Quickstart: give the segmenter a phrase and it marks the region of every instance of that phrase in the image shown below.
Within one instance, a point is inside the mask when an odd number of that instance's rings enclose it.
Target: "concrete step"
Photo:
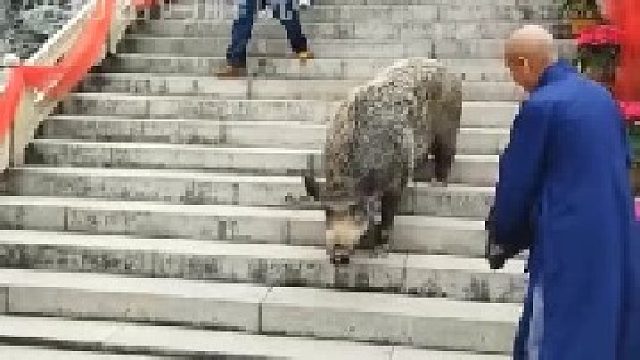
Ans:
[[[137,142],[153,142],[177,144],[215,144],[220,145],[243,146],[304,148],[319,148],[324,144],[326,135],[326,125],[300,121],[223,121],[190,119],[136,119],[76,117],[65,117],[61,116],[48,119],[44,122],[41,137],[53,139],[74,139],[94,141]]]
[[[423,56],[429,56],[437,58],[500,58],[503,54],[504,40],[494,39],[448,40],[411,40],[406,43],[390,40],[352,39],[316,39],[309,45],[317,58],[393,58]],[[118,45],[120,51],[130,53],[166,53],[202,56],[215,56],[220,57],[225,55],[229,44],[229,37],[164,37],[137,35],[129,35]],[[252,39],[248,49],[248,56],[270,56],[283,57],[291,53],[287,39]],[[560,56],[571,56],[575,51],[575,42],[571,40],[556,40],[557,46]]]
[[[206,76],[187,76],[179,74],[125,73],[94,73],[89,75],[78,88],[78,92],[96,92],[125,93],[145,95],[194,95],[214,99],[243,99],[314,100],[336,101],[344,100],[352,89],[366,82],[362,80],[270,80],[220,79],[212,75]]]
[[[2,269],[0,273],[0,283],[4,289],[6,313],[31,315],[36,314],[94,319],[99,318],[106,319],[206,326],[222,329],[230,329],[254,333],[396,343],[406,345],[454,350],[509,353],[511,349],[512,339],[521,310],[520,305],[505,303],[484,303],[432,298],[419,298],[396,294],[337,292],[332,290],[307,288],[266,287],[243,284],[233,284],[174,279],[139,278],[99,274],[46,272],[30,270]]]
[[[378,291],[402,293],[426,297],[443,297],[464,301],[501,302],[521,302],[525,293],[524,260],[511,260],[505,268],[499,271],[490,271],[487,262],[480,258],[468,258],[446,255],[421,255],[393,253],[384,258],[371,258],[355,256],[349,266],[334,267],[329,261],[324,248],[261,244],[238,244],[223,242],[203,242],[184,239],[148,239],[120,236],[24,231],[0,231],[0,263],[1,267],[53,270],[51,271],[105,273],[160,278],[204,279],[230,282],[255,283],[273,286],[286,286],[349,289],[355,291]]]
[[[344,100],[357,86],[364,85],[367,81],[359,80],[274,80],[219,79],[213,76],[194,76],[142,73],[93,73],[88,76],[78,88],[79,92],[94,92],[125,93],[145,95],[191,95],[204,96],[214,99],[268,99],[297,100],[302,99],[335,101]],[[515,83],[509,82],[463,81],[463,101],[517,101],[523,92]]]
[[[0,357],[4,360],[23,360],[27,359],[50,360],[141,360],[148,360],[161,359],[157,357],[138,355],[126,355],[108,354],[94,351],[63,350],[52,348],[32,346],[8,345],[0,345]],[[31,342],[30,340],[20,339],[16,339],[15,342]],[[12,342],[13,338],[9,337],[9,339],[3,337],[3,341]],[[36,339],[33,339],[32,342],[40,342]],[[1,335],[7,335],[6,332]],[[17,321],[19,318],[15,318]]]
[[[13,345],[0,345],[0,358],[7,360],[23,360],[27,359],[50,360],[143,360],[149,360],[160,359],[160,357],[141,355],[108,354],[98,351],[64,350],[48,347]],[[37,339],[14,339],[10,335],[8,339],[3,337],[3,341],[11,343],[30,342],[37,343],[42,342]],[[19,318],[15,318],[17,321]]]
[[[322,149],[302,149],[210,146],[184,144],[88,142],[63,139],[35,139],[27,154],[27,163],[44,165],[90,167],[170,169],[199,169],[218,172],[251,173],[258,175],[299,175],[310,169],[315,169],[319,172],[323,172]],[[495,185],[498,173],[498,155],[478,155],[458,154],[455,158],[450,177],[452,182],[479,185]]]
[[[312,168],[321,169],[321,149],[254,148],[256,147],[228,147],[199,145],[151,143],[114,143],[90,142],[62,139],[35,139],[33,143],[33,157],[29,157],[29,163],[63,166],[102,167],[206,169],[215,170],[219,172],[249,172],[261,174],[300,174],[303,170]]]
[[[401,40],[430,38],[435,39],[496,39],[508,37],[511,32],[524,24],[520,22],[501,22],[497,21],[472,23],[456,22],[445,22],[381,23],[377,21],[357,22],[348,20],[340,23],[303,23],[303,31],[309,39],[392,39]],[[159,36],[231,37],[232,20],[218,21],[190,19],[186,20],[178,20],[164,19],[162,20],[150,20],[137,25],[131,29],[131,33]],[[252,39],[286,39],[286,32],[284,27],[274,20],[255,22],[252,34]],[[543,23],[547,29],[551,28],[551,23]]]
[[[149,118],[174,118],[178,116],[186,118],[210,118],[220,120],[236,120],[251,119],[284,121],[289,120],[303,120],[324,123],[327,116],[334,113],[340,103],[314,100],[222,100],[208,99],[197,96],[143,96],[114,93],[71,93],[59,105],[57,113],[62,114],[79,114],[121,116]],[[506,104],[514,108],[514,104]]]
[[[90,347],[103,352],[116,352],[131,351],[156,354],[160,356],[203,357],[223,357],[227,359],[249,358],[259,360],[282,358],[300,360],[323,360],[329,358],[339,360],[350,360],[356,358],[376,360],[406,360],[425,359],[452,360],[508,360],[507,356],[448,351],[436,351],[397,346],[376,346],[344,341],[252,335],[243,333],[222,331],[200,330],[169,326],[154,326],[108,321],[88,321],[20,316],[0,316],[0,335],[10,342],[30,342],[41,343],[43,338],[53,346],[66,347],[72,343],[76,349]]]
[[[177,117],[193,119],[208,119],[221,121],[244,120],[285,121],[305,121],[324,124],[329,116],[333,116],[340,102],[331,102],[316,100],[245,100],[235,99],[221,100],[209,99],[198,96],[138,95],[115,93],[71,93],[59,106],[55,114],[133,118],[173,119]],[[510,127],[518,110],[518,102],[496,101],[465,101],[462,106],[461,127],[497,127],[506,128]]]
[[[248,70],[254,78],[285,79],[340,79],[359,80],[363,81],[372,78],[384,68],[393,64],[394,59],[341,58],[323,58],[314,60],[302,65],[296,59],[272,58],[252,58],[247,58]],[[186,76],[190,74],[206,75],[211,76],[214,71],[224,66],[226,62],[225,57],[209,57],[179,56],[171,54],[151,53],[118,53],[106,59],[98,71],[111,72],[142,73],[146,72],[159,73],[180,73]],[[501,59],[438,59],[444,64],[450,65],[450,70],[457,72],[467,81],[504,81],[511,82],[511,78]]]
[[[167,203],[130,201],[112,201],[88,198],[7,196],[0,198],[0,229],[15,229],[57,231],[75,231],[98,234],[132,235],[150,237],[177,237],[204,240],[219,240],[243,243],[260,243],[325,246],[325,221],[324,212],[319,210],[282,209],[271,207],[253,207],[226,205],[179,205]],[[484,257],[486,238],[483,219],[418,216],[396,216],[391,245],[393,251],[408,251],[429,254],[456,254],[461,256]]]
[[[517,2],[523,7],[527,7],[543,5],[554,5],[559,6],[563,4],[563,0],[537,0],[533,1],[529,0],[525,1],[507,0],[314,0],[314,6],[323,5],[337,5],[341,6],[348,5],[358,5],[362,6],[369,5],[379,5],[392,6],[394,5],[399,7],[409,5],[457,5],[489,5],[512,6]],[[212,6],[207,0],[170,0],[174,4],[186,5],[193,6]],[[233,4],[232,0],[224,0],[224,4],[229,5]]]
[[[389,40],[385,42],[368,40],[321,40],[317,39],[310,45],[316,57],[320,58],[329,57],[350,58],[354,57],[387,58],[397,58],[411,56],[429,56],[431,52],[431,42],[423,40],[409,48],[403,44]],[[132,53],[166,53],[196,56],[214,56],[218,57],[225,56],[230,41],[227,37],[208,38],[178,37],[161,37],[138,35],[128,35],[118,45],[119,52]],[[287,39],[252,39],[247,50],[248,56],[284,57],[291,53]]]
[[[51,139],[72,139],[99,142],[141,142],[179,144],[202,144],[226,146],[235,146],[280,147],[302,149],[322,149],[325,143],[327,134],[326,125],[306,122],[286,121],[220,121],[173,119],[123,119],[117,118],[107,119],[103,118],[55,117],[44,122],[39,137]],[[459,154],[500,154],[509,141],[509,130],[492,128],[460,128],[458,137],[457,146]]]
[[[221,121],[197,119],[138,119],[104,118],[55,116],[48,119],[44,122],[40,137],[55,139],[76,139],[93,141],[140,142],[153,142],[177,144],[209,144],[241,146],[304,148],[319,148],[324,144],[326,135],[326,125],[302,121]],[[496,132],[505,131],[500,129],[492,129]]]
[[[350,4],[330,5],[316,5],[307,10],[300,13],[301,23],[348,21],[368,21],[381,18],[394,23],[404,22],[463,21],[520,21],[526,17],[530,20],[561,20],[560,6],[550,6],[546,4],[538,4],[533,12],[524,7],[511,4],[501,4],[485,3],[480,5],[476,4],[466,4],[452,5],[444,2],[444,4],[400,5],[354,5]],[[161,19],[187,19],[230,20],[238,17],[236,8],[230,4],[217,2],[209,3],[205,2],[200,6],[177,4],[168,4],[161,6],[161,11],[153,17]]]
[[[12,169],[8,182],[9,193],[13,195],[30,196],[48,196],[81,197],[142,201],[160,201],[177,204],[264,206],[285,206],[293,204],[286,199],[289,196],[295,199],[306,195],[301,177],[205,174],[207,173],[163,170],[133,169],[71,168],[57,167],[51,168],[29,167]],[[404,196],[402,213],[436,216],[485,218],[494,197],[493,187],[472,187],[459,184],[452,184],[447,187],[433,187],[424,183],[409,184]]]

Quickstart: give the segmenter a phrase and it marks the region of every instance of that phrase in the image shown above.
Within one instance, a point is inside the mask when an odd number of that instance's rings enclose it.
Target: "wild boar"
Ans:
[[[460,77],[446,71],[445,67],[435,60],[423,58],[411,58],[398,61],[370,82],[354,90],[346,101],[339,106],[328,127],[324,155],[325,186],[320,186],[313,173],[305,174],[305,186],[308,195],[321,203],[326,215],[326,237],[327,249],[333,264],[348,263],[350,255],[357,249],[384,251],[388,246],[395,215],[399,211],[402,194],[409,181],[428,181],[434,179],[446,184],[455,154],[457,133],[460,122],[462,102]]]

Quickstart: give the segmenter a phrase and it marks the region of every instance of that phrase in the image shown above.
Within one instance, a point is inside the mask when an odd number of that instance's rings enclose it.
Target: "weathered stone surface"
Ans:
[[[8,312],[7,304],[8,302],[8,290],[6,287],[2,287],[1,289],[0,287],[0,313],[3,314]]]
[[[523,300],[525,291],[523,270],[521,262],[509,263],[507,269],[496,272],[487,270],[486,261],[482,259],[467,259],[448,256],[437,256],[409,255],[407,262],[407,269],[406,292],[423,296],[455,298],[461,300],[485,302],[519,302]]]
[[[377,39],[381,40],[390,39],[398,39],[415,40],[427,38],[469,40],[474,39],[503,38],[521,24],[513,21],[467,22],[442,21],[393,23],[382,22],[377,18],[373,18],[362,21],[356,21],[349,19],[336,23],[320,22],[303,22],[303,28],[306,35],[313,39]],[[172,19],[151,20],[136,27],[136,33],[148,35],[165,36],[222,37],[230,36],[232,20],[219,21],[203,20],[193,20],[187,21]],[[286,39],[285,29],[275,21],[259,21],[254,24],[252,39]],[[547,25],[548,21],[542,20],[541,24]]]
[[[285,206],[306,195],[302,179],[297,176],[273,176],[206,174],[196,172],[142,169],[114,169],[43,167],[26,167],[12,170],[9,183],[12,194],[26,196],[50,196],[83,197],[144,201],[161,201],[174,204],[211,205],[275,206]],[[414,183],[405,190],[402,211],[410,214],[485,218],[488,212],[488,208],[493,202],[493,189],[489,187],[479,187],[463,186],[433,187],[425,183]]]
[[[162,321],[195,325],[202,325],[253,331],[258,331],[260,319],[259,305],[267,292],[267,288],[244,284],[209,283],[175,279],[165,279],[137,278],[100,274],[58,273],[16,269],[0,269],[0,287],[8,287],[8,311],[17,314],[26,314],[35,313],[71,317],[90,317],[139,321]]]
[[[354,87],[364,84],[365,80],[349,79],[307,79],[303,80],[289,79],[256,79],[250,82],[243,80],[221,80],[202,75],[182,76],[159,74],[135,74],[123,72],[95,73],[88,76],[78,90],[84,92],[108,92],[147,95],[192,95],[214,100],[235,99],[245,99],[250,95],[253,100],[314,100],[337,101],[344,100]],[[490,82],[491,81],[463,81],[462,86],[462,99],[466,101],[516,101],[521,97],[519,88],[514,84],[504,81]]]
[[[393,65],[394,59],[366,58],[319,58],[303,66],[295,59],[271,57],[265,58],[247,58],[249,72],[258,79],[333,79],[350,79],[364,81],[369,80],[386,67]],[[102,70],[111,73],[181,73],[188,74],[209,75],[212,68],[217,68],[223,65],[227,60],[223,57],[187,57],[171,54],[135,53],[118,53],[102,62]],[[464,80],[473,81],[486,81],[507,82],[511,85],[511,79],[507,69],[503,67],[501,58],[490,59],[456,58],[458,59],[439,59],[442,63],[458,72]],[[230,86],[234,87],[234,81],[228,79]]]
[[[395,59],[407,57],[421,57],[436,56],[440,58],[467,58],[493,59],[500,58],[503,54],[503,41],[496,39],[478,39],[454,41],[426,39],[415,40],[408,42],[399,42],[387,39],[383,42],[379,40],[375,41],[358,39],[318,39],[313,42],[319,58],[362,58],[360,57]],[[119,45],[119,50],[123,52],[159,53],[177,53],[190,56],[224,56],[228,42],[227,38],[164,37],[137,35],[125,39]],[[248,47],[248,56],[253,57],[286,57],[290,51],[289,46],[285,41],[273,39],[254,39]],[[575,43],[571,40],[558,40],[556,48],[563,57],[575,55]],[[431,53],[435,48],[435,54]]]
[[[34,53],[52,36],[65,25],[87,0],[57,0],[46,2],[25,1],[21,0],[4,0],[0,6],[0,14],[4,16],[0,21],[0,38],[4,44],[0,49],[0,57],[5,53],[16,53],[21,59],[26,59]]]
[[[60,346],[71,343],[98,351],[114,352],[131,351],[139,351],[153,352],[163,358],[174,356],[182,358],[237,358],[261,360],[269,360],[285,358],[295,360],[324,360],[328,358],[339,360],[365,359],[370,360],[389,360],[394,349],[390,346],[374,346],[346,341],[330,341],[314,339],[290,338],[278,336],[262,336],[237,332],[190,329],[170,326],[154,326],[108,321],[74,321],[56,318],[45,318],[0,316],[0,336],[10,341],[14,339],[48,339],[52,344]],[[441,351],[414,350],[429,359],[437,359],[449,353]],[[457,360],[477,360],[471,355]],[[127,356],[122,360],[130,360]],[[496,360],[504,360],[501,356]],[[74,358],[61,358],[65,360]]]
[[[161,359],[153,356],[134,355],[108,354],[89,351],[78,351],[51,349],[34,346],[0,345],[0,358],[7,359],[27,359],[50,360],[137,360],[156,360]]]
[[[507,354],[511,351],[512,345],[511,337],[515,330],[521,306],[514,304],[493,304],[455,301],[431,298],[414,298],[390,294],[336,292],[319,289],[275,288],[268,295],[263,305],[263,330],[268,333],[281,333],[332,338],[346,338],[367,341],[390,342],[422,347],[437,346],[444,349],[490,352]]]
[[[410,255],[394,253],[378,258],[355,256],[349,266],[335,268],[330,264],[325,250],[320,248],[273,244],[248,244],[214,241],[206,242],[183,239],[153,239],[111,235],[98,235],[0,230],[0,267],[33,268],[69,272],[93,272],[155,277],[174,277],[178,278],[260,283],[275,286],[295,286],[343,288],[359,291],[377,290],[408,293],[428,297],[445,297],[460,300],[502,302],[518,302],[522,300],[524,287],[523,260],[511,260],[503,271],[488,272],[486,261],[480,258],[466,258],[447,255]]]
[[[2,229],[15,229],[81,232],[95,234],[115,234],[150,237],[179,238],[231,241],[240,243],[309,245],[320,246],[325,245],[325,215],[319,210],[276,209],[267,207],[251,207],[227,205],[181,205],[143,202],[50,197],[22,197],[0,197],[0,213],[13,214],[13,219],[9,215]],[[397,251],[414,251],[431,254],[456,254],[476,257],[484,255],[485,238],[484,221],[479,219],[415,216],[397,216],[391,239],[391,247]],[[23,222],[21,217],[33,218],[39,221]],[[39,216],[48,212],[57,215],[52,217]],[[22,214],[16,218],[15,209]]]

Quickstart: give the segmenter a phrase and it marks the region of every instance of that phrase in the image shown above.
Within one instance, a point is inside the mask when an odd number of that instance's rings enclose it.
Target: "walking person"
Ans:
[[[285,27],[286,33],[292,49],[298,59],[305,61],[314,57],[309,50],[307,40],[302,31],[299,15],[299,11],[294,6],[294,0],[238,0],[238,6],[239,14],[238,19],[234,19],[232,30],[232,40],[227,50],[226,58],[227,60],[227,66],[215,74],[221,78],[232,77],[245,76],[247,72],[246,66],[247,46],[252,33],[253,24],[258,10],[265,10],[268,4],[273,12],[273,17],[279,19],[281,24]]]
[[[523,313],[514,345],[514,360],[640,360],[640,238],[634,218],[629,176],[630,151],[621,114],[610,93],[603,87],[581,76],[568,64],[555,58],[552,36],[541,27],[528,25],[514,33],[505,45],[505,61],[514,80],[529,93],[529,99],[523,102],[514,122],[510,142],[500,160],[495,205],[490,217],[490,243],[506,250],[508,257],[524,249],[530,249],[528,264],[529,286]]]

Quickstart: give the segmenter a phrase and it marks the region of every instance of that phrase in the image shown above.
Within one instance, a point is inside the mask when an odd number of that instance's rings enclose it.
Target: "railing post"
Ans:
[[[11,167],[15,164],[15,145],[14,124],[11,124],[9,130],[3,135],[1,140],[2,148],[0,155],[0,164],[2,164],[3,170],[5,170],[4,166]],[[3,83],[1,88],[4,92],[4,88],[11,75],[11,69],[20,64],[20,59],[15,54],[9,53],[4,56],[2,60]]]

